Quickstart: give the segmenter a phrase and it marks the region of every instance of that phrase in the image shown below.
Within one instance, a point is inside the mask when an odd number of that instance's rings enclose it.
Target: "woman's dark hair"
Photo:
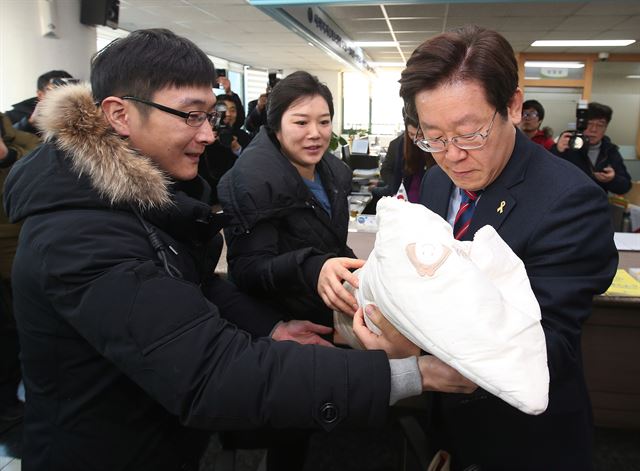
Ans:
[[[417,48],[407,62],[407,66],[402,73],[400,83],[400,95],[404,100],[407,113],[416,118],[415,95],[425,90],[433,90],[444,84],[468,81],[476,81],[481,84],[485,92],[487,100],[503,117],[507,117],[507,106],[518,85],[518,72],[516,59],[512,48],[506,39],[497,32],[471,25],[453,31],[442,33],[426,41]]]
[[[296,71],[278,82],[269,95],[267,105],[267,124],[271,131],[276,132],[280,131],[282,116],[293,103],[304,97],[321,96],[327,103],[331,119],[333,119],[334,111],[332,95],[328,87],[319,81],[317,77],[310,74],[304,71]]]
[[[436,163],[435,161],[430,153],[421,150],[414,144],[408,133],[408,126],[413,126],[414,128],[418,128],[419,124],[415,118],[406,113],[405,109],[403,108],[402,113],[405,126],[403,145],[403,171],[405,175],[413,175],[419,172],[423,167],[429,168]]]
[[[191,41],[165,29],[136,30],[125,37],[116,39],[93,56],[91,64],[91,82],[94,99],[99,103],[109,96],[131,95],[147,100],[151,100],[155,92],[169,86],[181,87],[194,86],[214,86],[216,76],[214,65],[207,55]]]

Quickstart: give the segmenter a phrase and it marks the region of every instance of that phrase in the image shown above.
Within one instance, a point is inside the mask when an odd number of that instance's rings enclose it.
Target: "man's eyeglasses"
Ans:
[[[479,131],[472,133],[463,135],[455,136],[450,139],[445,139],[441,138],[431,139],[425,138],[419,126],[413,143],[422,150],[428,152],[440,152],[445,151],[450,143],[463,150],[471,150],[478,149],[484,146],[487,139],[492,129],[497,110],[494,113],[486,133]]]
[[[221,118],[221,113],[217,111],[214,111],[210,113],[203,111],[196,111],[184,112],[153,102],[138,98],[133,96],[125,95],[120,99],[135,101],[144,104],[185,119],[186,124],[192,127],[200,127],[207,120],[214,129],[218,125]]]
[[[606,121],[602,120],[602,121],[593,120],[589,120],[587,123],[587,128],[592,128],[598,130],[602,130],[606,129],[607,125]]]
[[[538,118],[539,114],[535,111],[525,111],[523,112],[522,113],[522,118],[525,119],[533,119]]]

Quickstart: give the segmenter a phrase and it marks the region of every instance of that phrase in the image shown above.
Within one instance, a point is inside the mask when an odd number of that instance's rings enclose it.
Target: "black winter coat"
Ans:
[[[631,177],[626,168],[622,157],[617,146],[613,144],[607,135],[602,140],[599,154],[594,167],[588,155],[588,146],[586,145],[579,149],[568,149],[562,153],[558,152],[557,145],[552,146],[551,152],[560,157],[572,163],[578,167],[600,186],[606,192],[611,192],[617,194],[623,194],[627,192],[631,189]],[[605,166],[611,166],[615,172],[615,177],[611,182],[603,183],[596,180],[593,176],[593,172],[597,169],[598,171],[602,170]]]
[[[230,171],[223,177],[218,187],[218,195],[225,213],[231,217],[231,222],[225,230],[229,271],[233,280],[242,290],[267,300],[285,310],[292,318],[309,320],[326,325],[332,325],[332,313],[317,293],[317,284],[320,271],[325,261],[332,257],[356,257],[347,244],[349,215],[347,198],[351,187],[351,171],[342,161],[327,153],[316,166],[331,205],[332,214],[329,216],[316,200],[296,169],[281,152],[277,141],[267,128],[263,128]]]
[[[208,206],[193,197],[201,191],[200,180],[173,186],[151,160],[132,151],[109,127],[88,91],[81,86],[70,86],[50,91],[41,122],[50,141],[14,165],[5,185],[5,207],[12,221],[24,220],[13,270],[15,313],[19,329],[26,394],[22,469],[55,471],[96,470],[195,470],[207,434],[195,429],[217,430],[250,429],[261,427],[331,429],[339,424],[373,426],[384,422],[389,398],[389,364],[384,353],[346,351],[253,337],[224,320],[220,314],[232,314],[239,294],[207,275],[216,257],[203,255],[216,226]],[[167,261],[166,266],[150,242],[149,231],[154,232]],[[260,311],[254,306],[248,306],[245,315]]]

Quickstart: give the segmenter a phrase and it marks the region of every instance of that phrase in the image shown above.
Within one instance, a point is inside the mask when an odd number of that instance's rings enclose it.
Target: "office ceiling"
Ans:
[[[373,62],[404,62],[422,41],[440,32],[466,24],[473,23],[496,30],[508,39],[516,52],[615,53],[640,53],[640,0],[617,1],[594,0],[585,2],[569,2],[447,3],[428,3],[360,5],[325,5],[321,7],[353,41],[389,41],[398,40],[399,47],[363,48]],[[244,0],[120,0],[120,27],[130,31],[141,28],[164,27],[190,38],[209,54],[256,67],[271,69],[314,69],[343,70],[345,66],[281,25],[259,9],[250,5]],[[534,48],[529,45],[536,39],[636,39],[636,43],[626,47],[569,48]]]

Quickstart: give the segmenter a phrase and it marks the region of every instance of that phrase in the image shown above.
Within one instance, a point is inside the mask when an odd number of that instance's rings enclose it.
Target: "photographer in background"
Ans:
[[[573,132],[569,131],[564,132],[559,138],[557,144],[550,149],[552,153],[572,163],[581,169],[594,180],[606,191],[617,194],[623,194],[629,191],[631,187],[631,178],[625,166],[618,148],[605,133],[612,116],[612,110],[608,105],[593,102],[588,104],[587,115],[587,125],[583,133],[584,143],[580,149],[570,145]]]
[[[275,75],[270,74],[269,78],[269,82],[267,87],[265,93],[261,94],[257,100],[252,100],[248,105],[248,115],[245,124],[245,128],[251,135],[251,137],[255,136],[259,131],[261,126],[267,123],[267,109],[268,99],[272,89],[274,88],[281,79],[276,77]]]
[[[226,69],[216,69],[216,81],[220,89],[224,89],[224,95],[230,98],[234,103],[237,115],[235,126],[240,129],[243,125],[245,120],[245,114],[243,104],[238,94],[237,94],[231,90],[231,83],[227,75]]]
[[[5,114],[16,129],[33,134],[39,135],[39,131],[35,126],[35,119],[37,115],[37,105],[44,97],[49,90],[67,82],[63,79],[70,79],[74,82],[78,82],[69,73],[63,70],[53,70],[39,76],[37,80],[37,89],[36,96],[13,105],[13,109],[6,112]]]
[[[238,157],[248,145],[251,139],[248,133],[236,126],[238,113],[235,101],[232,96],[224,95],[218,95],[215,109],[224,113],[216,130],[217,138],[214,142],[206,147],[198,166],[198,172],[209,184],[211,188],[211,203],[215,205],[218,201],[216,188],[219,180],[234,164]]]
[[[519,126],[520,130],[534,142],[549,150],[554,144],[552,137],[547,135],[544,130],[541,130],[540,127],[545,116],[545,112],[544,108],[540,102],[536,100],[528,100],[523,103],[522,112],[522,119]]]

